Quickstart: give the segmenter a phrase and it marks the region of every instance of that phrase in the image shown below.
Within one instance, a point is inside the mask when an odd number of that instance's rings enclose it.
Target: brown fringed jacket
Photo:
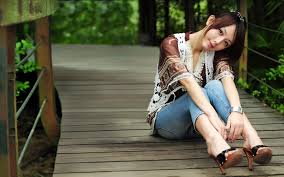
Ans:
[[[229,59],[220,52],[208,51],[202,51],[199,59],[193,71],[192,66],[192,52],[189,40],[190,33],[178,33],[165,38],[162,42],[160,46],[160,54],[159,61],[155,78],[155,85],[154,92],[148,107],[148,112],[147,121],[151,126],[153,131],[154,124],[157,112],[163,107],[171,103],[186,92],[185,88],[180,84],[179,80],[189,77],[194,77],[198,84],[202,87],[208,82],[213,79],[217,80],[226,77],[230,77],[234,78],[232,68],[229,64]]]

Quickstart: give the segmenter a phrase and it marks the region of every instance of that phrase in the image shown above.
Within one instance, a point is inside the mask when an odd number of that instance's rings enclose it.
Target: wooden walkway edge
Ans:
[[[219,170],[214,161],[208,158],[205,142],[199,139],[182,141],[171,141],[155,137],[149,135],[149,126],[145,123],[146,111],[153,89],[153,82],[158,53],[158,48],[152,47],[130,46],[113,46],[73,45],[53,45],[53,58],[55,81],[62,101],[63,111],[61,134],[57,154],[55,168],[53,177],[156,177],[221,176]],[[263,139],[264,143],[272,147],[274,154],[272,161],[269,165],[255,165],[255,169],[252,173],[247,168],[246,158],[239,166],[226,170],[228,176],[284,176],[284,119],[283,115],[266,106],[240,89],[241,102],[247,115],[258,132]],[[231,146],[242,147],[242,141],[238,141]]]

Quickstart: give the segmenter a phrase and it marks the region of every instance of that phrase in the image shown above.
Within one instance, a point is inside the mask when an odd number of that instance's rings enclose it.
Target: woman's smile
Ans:
[[[210,40],[207,41],[209,41],[208,44],[208,48],[214,48],[214,47]]]

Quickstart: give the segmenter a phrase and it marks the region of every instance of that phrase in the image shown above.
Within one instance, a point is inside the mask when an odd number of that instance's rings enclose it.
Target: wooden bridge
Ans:
[[[145,123],[146,109],[153,90],[153,79],[158,56],[158,48],[154,47],[128,46],[61,45],[53,45],[53,60],[55,80],[63,104],[63,117],[61,127],[61,136],[58,148],[54,173],[53,177],[132,177],[154,177],[222,176],[214,161],[208,158],[205,142],[201,139],[180,141],[172,141],[149,136],[149,126]],[[284,117],[240,89],[241,101],[247,115],[263,139],[264,143],[272,147],[274,155],[271,163],[267,166],[255,165],[255,169],[252,173],[247,168],[246,158],[239,166],[227,169],[227,176],[284,176]],[[233,146],[242,147],[241,140],[233,144]]]
[[[41,0],[19,1],[1,0],[0,5],[0,10],[2,14],[0,21],[0,142],[0,171],[1,177],[17,177],[21,162],[40,117],[48,137],[55,141],[59,132],[54,103],[53,70],[55,75],[55,82],[62,100],[63,114],[61,129],[61,137],[59,142],[54,173],[53,177],[158,177],[221,176],[219,170],[213,160],[208,158],[204,141],[200,139],[179,141],[172,141],[150,136],[148,126],[145,122],[147,106],[153,91],[153,79],[158,56],[158,49],[154,47],[128,46],[57,45],[53,46],[53,67],[52,69],[49,29],[49,23],[50,15],[54,13],[56,0]],[[35,21],[35,40],[36,46],[32,53],[36,53],[37,62],[41,69],[36,83],[33,88],[39,86],[40,110],[36,118],[32,129],[22,151],[18,154],[17,119],[30,97],[26,99],[22,107],[16,112],[16,99],[15,92],[16,68],[28,60],[31,54],[15,65],[15,24]],[[271,163],[266,166],[256,164],[253,172],[249,171],[245,160],[238,166],[227,170],[227,176],[284,176],[284,119],[283,115],[264,105],[256,99],[240,90],[241,101],[247,115],[263,139],[264,143],[273,149],[274,155]],[[246,71],[246,52],[244,52],[240,65],[241,77]],[[242,147],[241,140],[231,146]],[[246,15],[246,5],[242,5],[241,9]]]

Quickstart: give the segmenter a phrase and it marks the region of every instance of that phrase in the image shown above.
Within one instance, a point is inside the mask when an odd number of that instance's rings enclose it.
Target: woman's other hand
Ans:
[[[233,112],[229,115],[228,119],[226,127],[225,126],[226,131],[228,131],[229,132],[227,137],[229,141],[233,142],[240,137],[243,130],[244,124],[243,118],[243,114],[237,112]]]

